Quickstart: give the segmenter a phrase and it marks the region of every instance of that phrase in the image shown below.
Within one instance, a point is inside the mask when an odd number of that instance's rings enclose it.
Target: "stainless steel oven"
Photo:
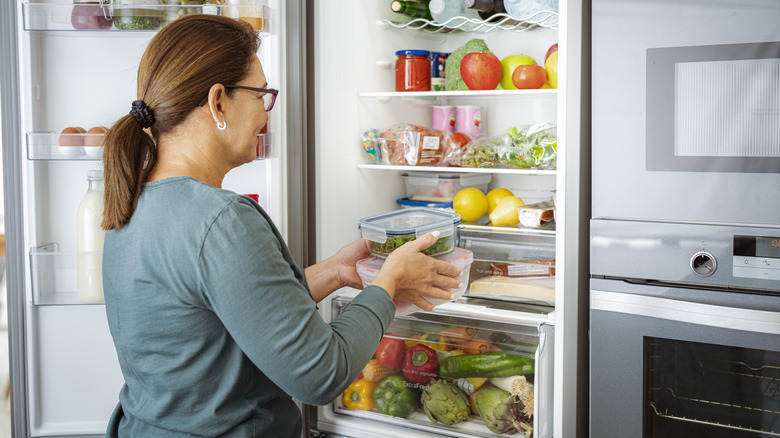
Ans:
[[[751,438],[780,436],[780,275],[780,228],[711,226],[646,222],[601,220],[592,222],[591,261],[591,389],[590,394],[591,436],[600,438],[617,437],[668,438],[683,437],[718,437]]]
[[[780,0],[591,0],[591,112],[592,184],[590,327],[590,429],[593,438],[628,437],[780,437],[780,120]]]

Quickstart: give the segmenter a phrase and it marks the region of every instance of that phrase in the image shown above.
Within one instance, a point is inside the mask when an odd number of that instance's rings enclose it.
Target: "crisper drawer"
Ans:
[[[397,318],[393,321],[373,359],[343,396],[321,410],[327,410],[332,424],[351,430],[361,436],[407,436],[475,436],[484,437],[507,436],[552,437],[552,415],[554,330],[552,316],[544,307],[483,300],[485,305],[466,304],[457,302],[440,305],[432,312],[419,312]],[[339,296],[332,300],[332,313],[334,318],[352,301],[350,296]],[[372,400],[363,405],[366,396]],[[320,418],[319,424],[328,423]]]
[[[554,305],[555,293],[555,231],[546,229],[491,230],[485,227],[478,227],[461,226],[460,231],[460,238],[458,246],[472,251],[473,257],[466,296],[471,297],[496,298],[504,300],[550,305]]]

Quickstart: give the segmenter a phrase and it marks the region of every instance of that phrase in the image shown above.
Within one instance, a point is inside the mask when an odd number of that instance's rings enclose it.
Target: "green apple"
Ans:
[[[513,90],[517,89],[512,82],[512,76],[516,68],[520,65],[538,64],[532,57],[522,54],[519,55],[511,55],[501,60],[502,70],[502,75],[500,83],[503,88]]]

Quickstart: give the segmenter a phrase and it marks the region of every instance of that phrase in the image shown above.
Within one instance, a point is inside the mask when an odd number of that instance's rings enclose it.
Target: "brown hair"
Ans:
[[[150,128],[150,137],[133,115],[128,114],[119,119],[110,129],[104,140],[104,157],[105,201],[102,227],[107,230],[120,228],[127,224],[135,209],[142,186],[156,162],[157,156],[156,142],[160,135],[170,132],[187,118],[215,83],[234,84],[245,78],[260,44],[258,36],[249,24],[230,18],[212,15],[188,15],[170,22],[154,36],[145,51],[139,66],[137,80],[137,96],[153,114],[154,121]]]

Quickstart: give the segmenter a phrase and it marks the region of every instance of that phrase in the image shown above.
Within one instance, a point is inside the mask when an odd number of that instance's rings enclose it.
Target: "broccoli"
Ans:
[[[472,39],[462,46],[454,50],[447,58],[445,66],[446,88],[447,91],[465,90],[470,90],[463,81],[460,72],[460,64],[462,59],[466,54],[475,52],[480,53],[494,53],[488,49],[484,40],[480,39]]]

